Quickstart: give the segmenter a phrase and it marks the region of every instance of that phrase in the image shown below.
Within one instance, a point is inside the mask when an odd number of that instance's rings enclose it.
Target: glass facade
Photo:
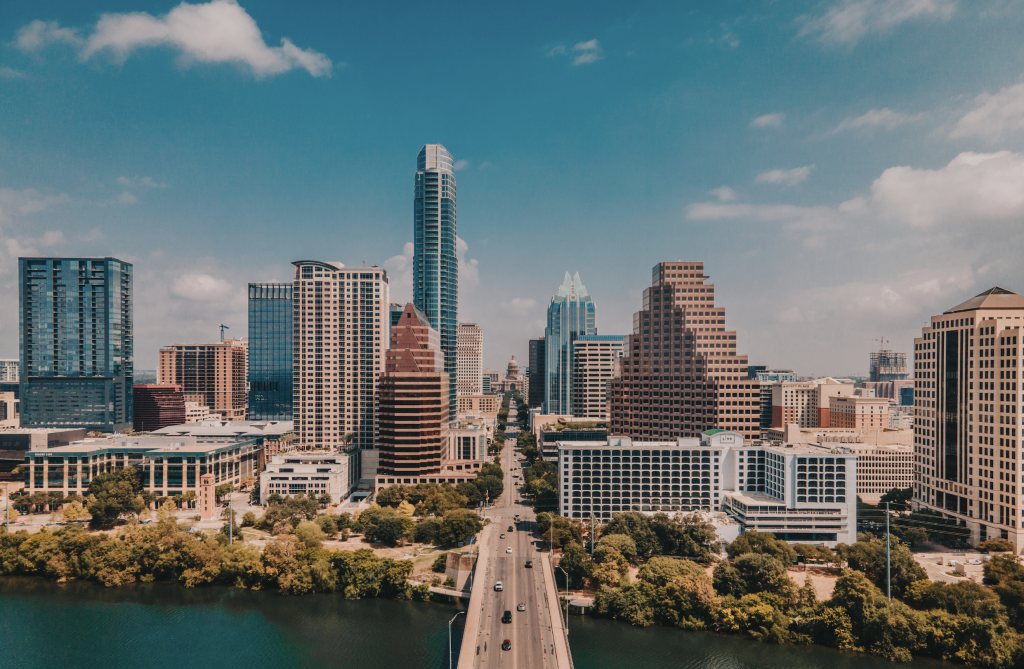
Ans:
[[[131,428],[133,420],[132,390],[133,382],[133,320],[132,313],[133,265],[113,258],[19,258],[19,312],[21,421],[23,427],[80,427],[107,432]]]
[[[248,330],[249,334],[248,373],[249,386],[248,409],[250,420],[293,420],[292,343],[293,339],[292,324],[293,301],[292,296],[293,285],[289,283],[250,283],[248,297]]]
[[[426,144],[418,154],[414,196],[414,234],[413,281],[414,305],[426,314],[432,327],[440,333],[441,347],[445,361],[445,370],[449,375],[449,400],[451,416],[456,414],[457,367],[458,281],[458,261],[456,253],[456,185],[454,174],[454,161],[450,153],[440,144]]]
[[[595,305],[577,273],[572,278],[566,271],[564,283],[552,299],[548,309],[544,341],[546,375],[544,412],[550,414],[570,414],[571,408],[573,343],[580,336],[597,334]]]

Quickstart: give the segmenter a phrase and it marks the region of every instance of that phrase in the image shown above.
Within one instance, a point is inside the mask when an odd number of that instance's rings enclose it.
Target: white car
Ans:
[[[496,591],[501,591],[503,590],[503,586],[501,581],[497,581],[494,587],[495,592]]]
[[[512,552],[512,548],[507,546],[506,553],[511,554]]]

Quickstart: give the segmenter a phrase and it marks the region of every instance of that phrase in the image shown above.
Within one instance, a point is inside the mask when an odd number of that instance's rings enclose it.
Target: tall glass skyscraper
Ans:
[[[107,432],[131,429],[133,421],[132,389],[133,385],[133,268],[131,264],[108,258],[19,258],[19,311],[21,423],[23,427],[78,427]]]
[[[418,153],[414,197],[414,240],[413,281],[414,305],[426,314],[431,326],[439,332],[446,371],[449,375],[450,415],[456,415],[457,372],[458,276],[458,260],[456,254],[456,181],[454,175],[454,161],[450,153],[440,144],[426,144]]]
[[[566,272],[564,281],[557,294],[552,297],[548,310],[544,341],[546,375],[544,411],[550,414],[568,414],[571,410],[573,343],[580,336],[597,334],[595,305],[577,273],[572,277]]]
[[[293,420],[293,396],[292,373],[293,369],[292,294],[293,285],[289,283],[250,283],[248,290],[248,320],[249,343],[248,352],[248,379],[249,383],[248,416],[250,420]]]

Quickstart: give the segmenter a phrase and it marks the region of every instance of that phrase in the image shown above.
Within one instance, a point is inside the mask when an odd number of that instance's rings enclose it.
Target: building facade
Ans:
[[[209,407],[210,411],[227,420],[246,420],[248,395],[246,390],[248,367],[247,357],[248,347],[245,341],[238,339],[231,339],[210,344],[176,344],[161,348],[159,352],[158,385],[181,385],[185,401],[198,403]]]
[[[884,398],[853,396],[834,396],[829,398],[829,422],[828,427],[843,429],[880,429],[889,427],[890,417],[889,400]]]
[[[375,449],[378,432],[378,384],[390,330],[389,281],[386,271],[376,267],[345,268],[342,264],[305,260],[294,262],[295,270],[292,295],[293,303],[293,413],[298,448],[335,449],[350,441],[362,449]]]
[[[501,397],[494,395],[479,395],[461,395],[458,399],[458,416],[470,414],[495,418],[500,409],[501,401]]]
[[[20,412],[19,402],[15,397],[14,392],[0,392],[0,428],[20,428]]]
[[[572,397],[572,347],[577,337],[597,334],[595,305],[577,273],[572,277],[566,272],[563,284],[552,298],[548,308],[544,340],[545,344],[545,391],[544,412],[551,414],[570,412]]]
[[[184,394],[180,385],[157,385],[147,384],[133,386],[134,404],[134,430],[138,432],[149,432],[170,426],[187,423]]]
[[[724,511],[738,521],[744,530],[771,531],[786,542],[834,544],[856,542],[856,484],[858,472],[857,455],[846,448],[802,444],[777,446],[761,441],[746,443],[740,433],[712,429],[697,438],[638,442],[625,437],[609,437],[605,443],[564,441],[559,444],[559,513],[566,517],[608,519],[617,511],[663,512]]]
[[[832,426],[830,420],[831,397],[853,397],[856,390],[853,383],[843,383],[829,377],[824,377],[808,381],[777,382],[771,385],[772,399],[772,417],[771,426],[777,428],[792,424],[808,428]]]
[[[528,362],[530,368],[533,372],[528,380],[528,390],[526,399],[530,408],[540,408],[544,405],[546,375],[545,348],[545,337],[529,340]]]
[[[359,483],[359,466],[360,450],[354,447],[342,452],[326,453],[297,453],[277,454],[267,459],[266,470],[260,475],[260,504],[266,504],[270,495],[277,494],[283,497],[312,494],[319,498],[325,495],[329,496],[332,503],[339,503],[346,500]]]
[[[248,384],[248,416],[250,420],[292,420],[293,384],[293,322],[292,283],[250,283],[248,287]]]
[[[482,338],[482,330],[477,323],[460,323],[458,327],[457,344],[458,348],[457,369],[458,388],[457,395],[480,395],[483,391]]]
[[[793,382],[797,380],[795,372],[791,370],[770,370],[766,367],[756,369],[749,377],[756,380],[760,383],[760,427],[764,429],[772,426],[772,392],[773,384],[783,382]]]
[[[748,377],[748,357],[737,352],[737,333],[726,329],[726,309],[715,305],[714,285],[709,283],[701,261],[662,262],[654,267],[652,286],[644,291],[642,310],[634,314],[633,334],[625,338],[620,378],[612,382],[611,433],[636,439],[655,440],[679,437],[696,438],[706,430],[718,427],[743,434],[745,439],[757,438],[760,427],[760,383]]]
[[[869,377],[871,382],[887,382],[905,380],[909,378],[906,353],[883,349],[876,352],[871,352],[869,363]]]
[[[915,476],[914,507],[930,509],[970,529],[972,543],[1000,537],[1012,542],[1018,555],[1024,548],[1022,497],[1017,479],[1024,459],[1021,444],[1022,391],[1021,386],[1024,297],[996,286],[932,318],[914,344],[914,424]]]
[[[80,427],[107,432],[129,429],[133,421],[132,391],[133,377],[133,268],[130,263],[108,258],[19,258],[20,398],[22,427]]]
[[[458,281],[456,187],[454,172],[454,158],[441,144],[425,144],[417,155],[417,169],[414,186],[413,304],[427,316],[430,326],[439,332],[441,350],[444,355],[444,369],[449,375],[449,414],[456,411],[458,349],[457,342],[458,302]]]
[[[7,383],[16,383],[20,380],[19,367],[19,361],[16,359],[2,359],[0,362],[0,382]]]
[[[570,408],[573,416],[578,420],[590,419],[606,421],[610,418],[610,385],[612,380],[619,377],[621,360],[623,353],[624,336],[596,335],[584,335],[576,339],[572,348],[572,388]]]

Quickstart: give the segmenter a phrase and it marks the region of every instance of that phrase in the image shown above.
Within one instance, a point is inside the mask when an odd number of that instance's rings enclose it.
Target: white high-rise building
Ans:
[[[482,343],[482,329],[477,323],[460,323],[458,327],[457,390],[458,395],[480,395],[483,391]]]
[[[378,428],[378,379],[383,369],[383,355],[390,340],[389,293],[388,277],[385,270],[377,267],[346,268],[343,264],[304,260],[296,261],[292,295],[293,301],[293,409],[295,433],[300,448],[336,449],[348,441],[362,449],[375,448]]]
[[[0,361],[0,382],[8,382],[13,383],[19,381],[19,361],[16,359],[4,359]]]
[[[592,418],[598,420],[608,420],[610,403],[609,385],[613,378],[618,378],[620,371],[620,363],[623,353],[624,336],[592,335],[585,335],[577,338],[572,345],[572,367],[571,414],[578,419]]]
[[[914,344],[914,441],[915,461],[914,507],[935,511],[969,530],[970,543],[1001,537],[1013,543],[1017,554],[1024,548],[1024,500],[1017,479],[1024,463],[1022,444],[1024,397],[1021,387],[1024,335],[1024,297],[997,286],[934,317]]]

